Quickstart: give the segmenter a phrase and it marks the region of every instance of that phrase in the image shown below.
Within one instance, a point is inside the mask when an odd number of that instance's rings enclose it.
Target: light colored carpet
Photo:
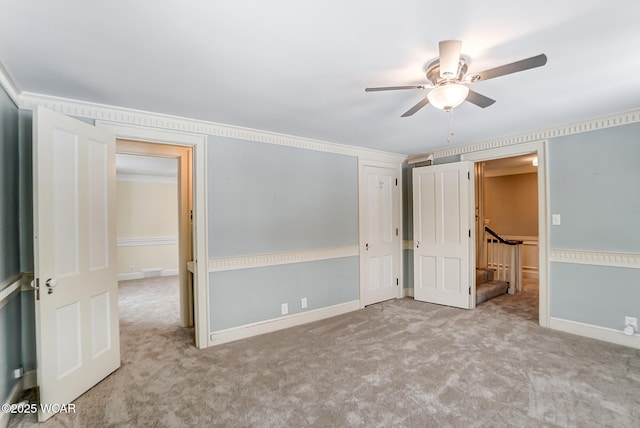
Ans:
[[[541,328],[537,324],[537,292],[535,284],[525,283],[523,293],[499,296],[470,311],[417,302],[409,298],[385,302],[352,313],[266,335],[203,350],[194,348],[191,330],[178,327],[177,286],[168,278],[125,282],[121,286],[121,325],[122,367],[74,402],[78,413],[53,417],[44,427],[130,426],[163,427],[185,426],[266,427],[342,426],[473,427],[638,427],[640,420],[640,351]],[[32,416],[12,418],[11,427],[28,426],[34,421]]]

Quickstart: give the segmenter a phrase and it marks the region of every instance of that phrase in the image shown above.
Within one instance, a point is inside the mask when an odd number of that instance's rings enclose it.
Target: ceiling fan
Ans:
[[[451,40],[439,41],[439,58],[431,62],[426,69],[426,77],[431,84],[383,87],[366,87],[365,92],[411,89],[431,89],[426,97],[402,115],[402,117],[411,116],[430,102],[434,107],[448,111],[462,104],[465,100],[480,107],[485,108],[493,104],[495,100],[471,90],[466,85],[546,65],[547,59],[546,55],[542,54],[480,72],[467,74],[469,59],[461,54],[461,41]]]

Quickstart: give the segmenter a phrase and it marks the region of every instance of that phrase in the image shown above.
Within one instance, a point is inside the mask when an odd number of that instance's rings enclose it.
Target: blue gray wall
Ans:
[[[549,176],[549,208],[551,214],[560,214],[562,222],[560,226],[550,226],[549,242],[551,250],[579,250],[583,251],[640,254],[640,170],[637,165],[640,160],[640,124],[637,123],[555,138],[549,141],[547,157]],[[640,317],[640,269],[558,262],[551,262],[549,268],[550,315],[555,318],[620,330],[624,328],[624,316]],[[411,240],[412,217],[408,201],[412,198],[411,166],[404,168],[405,199],[404,239]],[[404,250],[405,286],[412,286],[412,250]],[[459,155],[435,160],[437,164],[460,161]]]
[[[227,138],[208,136],[207,154],[209,258],[258,255],[282,252],[353,246],[358,245],[358,165],[355,157]],[[210,273],[211,330],[215,331],[281,317],[281,303],[289,303],[289,314],[300,313],[300,297],[307,297],[309,306],[306,311],[357,300],[359,295],[358,258],[354,256],[310,262]]]
[[[19,277],[20,273],[19,213],[19,129],[18,109],[4,91],[0,89],[0,286],[8,285],[8,282]],[[21,366],[22,357],[21,328],[21,305],[20,292],[16,292],[3,302],[0,302],[0,400],[4,403],[16,382],[11,371]]]
[[[548,159],[550,198],[550,213],[561,215],[561,225],[550,227],[550,248],[555,249],[632,253],[640,254],[640,170],[637,165],[640,158],[640,123],[621,126],[557,138],[550,141]],[[624,316],[640,317],[640,269],[552,262],[550,268],[550,315],[554,317],[618,330],[624,328]]]

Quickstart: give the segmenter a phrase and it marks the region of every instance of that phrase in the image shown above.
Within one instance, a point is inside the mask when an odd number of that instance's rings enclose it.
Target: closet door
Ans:
[[[361,169],[360,182],[360,229],[361,301],[364,306],[395,298],[400,297],[401,287],[399,280],[401,250],[399,232],[399,203],[398,168],[368,165],[363,165]]]

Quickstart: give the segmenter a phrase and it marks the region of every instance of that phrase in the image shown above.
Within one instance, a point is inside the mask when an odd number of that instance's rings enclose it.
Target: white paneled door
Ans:
[[[37,376],[40,393],[39,421],[44,421],[54,414],[57,405],[68,404],[120,366],[120,358],[115,254],[116,244],[115,217],[115,137],[108,132],[38,106],[34,118],[34,201],[35,273],[39,286],[36,295]]]
[[[399,200],[398,171],[397,167],[387,167],[367,165],[363,165],[361,169],[360,203],[361,217],[360,229],[361,253],[361,300],[363,306],[372,304],[391,299],[400,297],[400,286],[399,279],[401,250],[399,232]]]
[[[474,304],[471,294],[475,277],[472,264],[473,246],[473,196],[473,162],[459,162],[443,165],[422,167],[413,169],[413,212],[414,244],[414,298],[417,300],[468,309]]]

